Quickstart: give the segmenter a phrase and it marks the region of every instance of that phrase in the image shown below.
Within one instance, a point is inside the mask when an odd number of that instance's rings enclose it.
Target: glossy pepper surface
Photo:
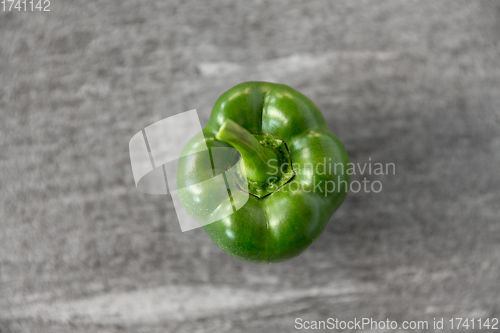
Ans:
[[[234,178],[227,177],[226,181],[234,186],[240,182],[238,175],[246,177],[248,187],[239,189],[249,193],[242,207],[222,219],[203,226],[208,235],[224,251],[237,258],[254,262],[269,263],[283,261],[297,256],[313,243],[322,233],[332,215],[344,201],[349,188],[348,155],[342,143],[329,129],[320,110],[311,100],[299,92],[286,85],[265,82],[245,82],[234,87],[222,94],[214,105],[209,121],[202,134],[193,138],[183,150],[183,156],[198,151],[200,146],[204,144],[212,151],[218,147],[234,147],[238,154],[224,154],[211,166],[221,172],[235,165],[235,160],[240,160],[242,165]],[[177,181],[179,187],[187,187],[213,177],[213,170],[201,167],[210,163],[205,155],[190,155],[194,157],[179,161]],[[208,191],[186,191],[180,198],[191,216],[196,217],[204,212],[198,203],[204,200],[218,200],[214,191]],[[233,205],[241,199],[232,192],[231,201]]]

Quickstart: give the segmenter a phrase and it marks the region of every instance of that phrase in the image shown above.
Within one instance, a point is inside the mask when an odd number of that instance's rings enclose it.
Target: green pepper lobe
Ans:
[[[320,110],[310,99],[287,85],[264,82],[244,82],[230,89],[221,95],[213,108],[209,122],[203,130],[203,135],[195,136],[184,148],[182,155],[186,156],[197,151],[205,143],[209,150],[219,147],[234,147],[238,153],[219,156],[221,161],[213,161],[213,171],[203,167],[208,163],[200,157],[190,159],[189,163],[179,162],[177,181],[178,187],[186,187],[213,176],[213,172],[218,173],[228,170],[241,158],[236,175],[227,178],[227,182],[232,182],[241,186],[241,180],[245,178],[248,187],[244,189],[250,193],[247,202],[233,213],[217,221],[203,226],[209,236],[223,250],[233,256],[244,260],[263,263],[279,262],[293,258],[305,250],[320,236],[332,215],[344,201],[349,187],[349,176],[347,172],[349,160],[346,150],[338,138],[331,133]],[[196,199],[181,197],[181,201],[190,215],[194,216],[204,208],[195,205]],[[238,196],[231,193],[231,200],[238,200]]]

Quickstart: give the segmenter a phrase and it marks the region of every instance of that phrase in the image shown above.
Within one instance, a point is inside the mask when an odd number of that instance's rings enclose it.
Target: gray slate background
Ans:
[[[500,130],[500,1],[245,1],[52,1],[50,13],[0,13],[0,332],[292,332],[297,316],[309,320],[370,317],[379,320],[430,320],[442,317],[500,318]],[[378,162],[396,164],[396,175],[367,177],[384,183],[382,193],[351,193],[317,242],[305,254],[284,263],[269,265],[246,263],[222,253],[200,229],[183,234],[168,233],[176,218],[170,198],[144,195],[135,191],[128,154],[128,139],[147,125],[180,112],[197,108],[204,126],[217,96],[235,84],[251,79],[286,83],[313,99],[323,112],[332,131],[344,142],[353,163]]]

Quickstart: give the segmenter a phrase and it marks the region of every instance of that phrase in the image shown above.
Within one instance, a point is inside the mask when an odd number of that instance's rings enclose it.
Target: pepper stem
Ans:
[[[246,175],[249,182],[254,182],[258,184],[265,184],[271,175],[276,174],[276,168],[268,165],[269,160],[277,161],[274,164],[275,166],[279,158],[275,151],[266,147],[263,147],[259,141],[247,130],[228,118],[222,125],[215,137],[219,140],[228,143],[239,151],[242,157]]]

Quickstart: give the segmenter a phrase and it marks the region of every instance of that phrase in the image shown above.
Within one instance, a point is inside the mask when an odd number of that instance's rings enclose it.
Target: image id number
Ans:
[[[0,0],[0,7],[4,12],[17,11],[32,11],[30,12],[39,11],[50,11],[50,0]]]

